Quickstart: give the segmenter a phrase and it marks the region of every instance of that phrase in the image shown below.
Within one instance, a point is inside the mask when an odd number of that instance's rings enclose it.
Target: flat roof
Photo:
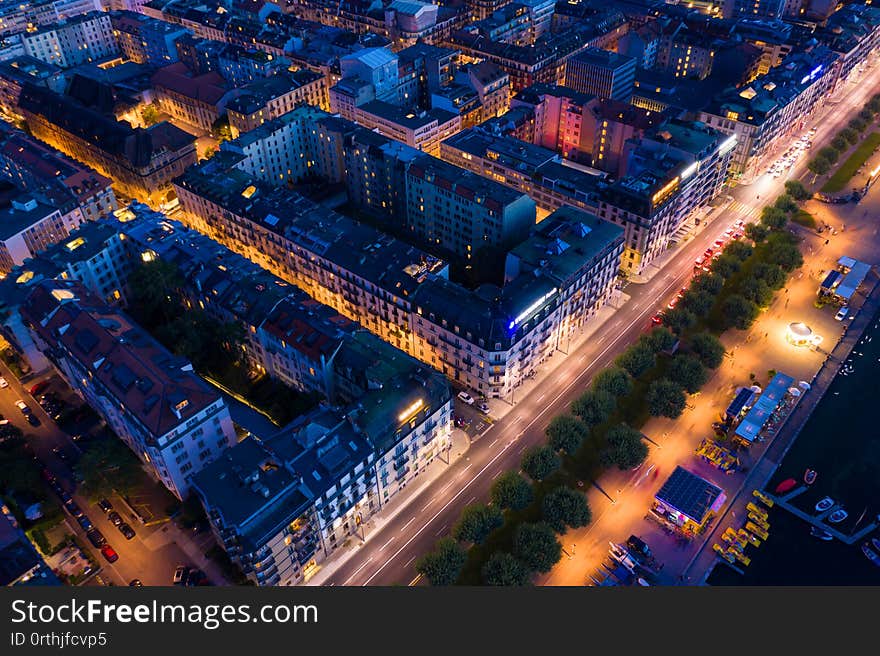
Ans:
[[[723,491],[715,485],[678,465],[654,497],[661,503],[678,511],[698,524],[702,524],[707,514],[719,498],[723,498]]]
[[[783,399],[788,389],[795,382],[792,377],[782,373],[777,373],[767,386],[759,398],[740,423],[734,434],[748,442],[753,442],[778,406]]]

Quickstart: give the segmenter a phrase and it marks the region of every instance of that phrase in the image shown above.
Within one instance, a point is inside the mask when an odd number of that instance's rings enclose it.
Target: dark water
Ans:
[[[794,504],[810,513],[818,500],[827,495],[843,505],[850,517],[835,527],[844,534],[853,533],[874,521],[880,510],[880,310],[864,336],[855,347],[848,362],[853,368],[849,375],[838,374],[768,486],[771,491],[783,479],[794,478],[801,482],[805,470],[809,467],[818,471],[817,480],[809,490],[794,499]],[[880,568],[872,564],[863,554],[860,547],[864,539],[852,545],[846,545],[836,540],[825,542],[811,536],[808,524],[784,510],[774,507],[769,514],[769,539],[759,547],[747,547],[751,562],[742,576],[723,564],[717,565],[708,581],[711,585],[880,585]],[[864,538],[880,537],[880,529],[875,529]]]

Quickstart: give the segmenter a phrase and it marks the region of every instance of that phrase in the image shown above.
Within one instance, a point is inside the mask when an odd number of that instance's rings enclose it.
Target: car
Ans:
[[[27,415],[31,413],[31,410],[23,400],[20,399],[15,402],[16,407],[23,413],[21,414]]]
[[[72,498],[64,502],[64,506],[73,517],[78,518],[83,516],[84,514],[77,504],[72,500]]]
[[[184,565],[178,565],[173,573],[172,582],[173,585],[184,585],[186,581],[188,574],[190,568]]]
[[[143,584],[140,579],[135,578],[130,581],[128,585],[131,587],[143,587]]]
[[[697,268],[701,267],[704,263],[705,261],[705,257],[701,256],[695,260],[694,265]]]
[[[5,418],[1,413],[0,416],[0,425],[7,425],[9,424],[9,420]]]
[[[713,245],[717,248],[721,248],[724,244],[724,240],[722,239],[716,239]]]
[[[656,326],[662,324],[663,320],[663,314],[662,312],[654,315],[651,319],[651,324],[652,326]]]
[[[68,503],[68,502],[72,501],[71,495],[62,489],[61,490],[59,485],[59,489],[58,493],[59,497],[64,504]]]
[[[836,314],[834,318],[838,321],[842,321],[847,315],[849,311],[848,306],[842,306]]]
[[[32,386],[29,391],[32,396],[36,396],[44,391],[49,387],[50,383],[47,379],[43,381],[39,382]]]
[[[114,526],[119,527],[123,522],[123,520],[119,513],[112,509],[107,515],[108,519]]]
[[[77,517],[77,521],[83,530],[88,531],[92,529],[93,525],[88,517],[84,515]]]
[[[683,296],[684,295],[683,291],[680,291],[670,302],[667,306],[667,308],[671,310],[675,308],[675,307]]]
[[[108,513],[113,510],[113,506],[109,500],[103,497],[98,503],[99,507],[103,512]]]
[[[0,377],[0,389],[4,389],[8,387],[9,385],[7,381],[4,377]]]
[[[474,398],[471,395],[464,391],[460,391],[457,396],[461,401],[471,406],[474,402]]]
[[[119,530],[125,538],[129,540],[135,537],[136,533],[132,527],[128,523],[122,522],[118,527]]]
[[[31,413],[26,415],[26,419],[29,424],[33,426],[40,426],[41,422],[37,416]]]
[[[107,561],[111,563],[117,561],[119,557],[116,551],[108,544],[104,544],[100,549],[102,554]]]
[[[485,414],[489,414],[488,413],[490,409],[488,403],[485,401],[481,401],[477,406],[480,411]]]
[[[92,528],[86,532],[86,536],[93,546],[99,548],[105,544],[106,544],[106,539],[100,531],[96,528]]]
[[[198,569],[191,569],[187,574],[185,581],[185,586],[189,587],[193,587],[207,584],[207,577],[204,572]]]

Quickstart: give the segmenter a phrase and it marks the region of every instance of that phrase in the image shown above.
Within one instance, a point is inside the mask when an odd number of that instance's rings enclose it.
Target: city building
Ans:
[[[229,44],[218,56],[218,71],[232,88],[242,87],[252,82],[275,75],[288,69],[290,63],[287,58],[255,48],[245,48]]]
[[[160,109],[174,119],[207,133],[211,132],[215,123],[226,110],[226,105],[231,95],[226,86],[224,79],[217,73],[212,72],[194,76],[182,61],[159,69],[151,78],[156,101]]]
[[[62,92],[66,86],[67,81],[59,67],[53,64],[49,64],[29,56],[24,55],[19,57],[14,57],[0,63],[0,110],[11,116],[19,116],[18,103],[23,86],[28,83],[39,86],[43,86],[57,92]]]
[[[293,73],[285,72],[252,82],[236,90],[235,96],[227,102],[226,109],[233,138],[292,111],[300,104],[306,104],[326,111],[330,109],[330,104],[326,77],[310,70],[300,70]]]
[[[418,150],[434,155],[439,155],[440,143],[446,138],[460,131],[462,119],[461,115],[441,109],[421,110],[406,110],[397,105],[377,100],[372,100],[355,108],[351,120],[368,129],[375,129],[380,133]]]
[[[597,96],[601,98],[629,102],[632,96],[635,76],[636,59],[598,48],[587,48],[570,58],[565,64],[565,85],[576,91]]]
[[[110,13],[110,20],[119,48],[120,53],[125,59],[138,63],[161,67],[177,62],[179,58],[176,41],[190,34],[186,28],[130,11],[115,11]]]
[[[102,12],[92,12],[48,24],[33,31],[22,33],[21,38],[25,54],[50,64],[54,64],[62,68],[70,68],[87,62],[97,62],[109,57],[119,55],[119,49],[109,14]]]
[[[10,510],[6,505],[0,505],[0,565],[0,585],[5,587],[51,585],[61,585],[61,581],[52,571],[30,541]]]
[[[123,313],[91,295],[76,281],[46,280],[34,288],[21,311],[36,343],[71,388],[85,400],[140,459],[143,466],[173,494],[182,500],[189,494],[191,477],[237,441],[231,419],[222,397],[195,374],[190,363],[170,353]]]
[[[70,97],[60,95],[38,87],[26,86],[21,95],[20,107],[30,130],[35,137],[113,180],[114,185],[125,195],[156,203],[164,201],[172,180],[196,162],[195,138],[165,121],[146,129],[133,127],[85,106]]]
[[[726,500],[726,495],[720,488],[686,469],[677,466],[655,496],[651,512],[686,534],[697,535],[707,527],[710,520],[720,511]]]
[[[22,193],[7,183],[8,188],[0,201],[0,269],[0,274],[8,274],[14,266],[19,265],[39,251],[66,238],[71,230],[79,224],[66,221],[72,215],[63,215],[57,207],[38,201],[33,195]]]
[[[103,10],[101,0],[4,0],[0,5],[0,36],[18,33],[56,23],[67,18],[72,18],[82,14]]]

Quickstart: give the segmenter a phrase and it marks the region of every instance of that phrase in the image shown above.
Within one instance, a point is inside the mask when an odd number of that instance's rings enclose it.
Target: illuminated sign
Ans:
[[[737,144],[737,139],[736,135],[731,135],[723,142],[719,148],[719,154],[723,155],[732,150]]]
[[[652,203],[655,204],[666,196],[672,191],[676,188],[680,181],[680,177],[676,177],[668,183],[653,195],[652,199]]]
[[[699,161],[695,161],[690,165],[680,174],[680,179],[685,180],[692,176],[698,170],[699,166]]]
[[[813,69],[810,73],[802,78],[801,83],[802,85],[809,81],[815,80],[816,78],[823,69],[823,65],[819,65]]]
[[[531,314],[540,308],[540,306],[557,293],[558,289],[554,288],[538,299],[525,310],[518,315],[514,320],[510,321],[508,328],[512,330],[515,326],[520,323]]]
[[[424,402],[421,398],[416,401],[409,406],[398,416],[398,420],[402,423],[411,417],[416,413],[424,406]]]

